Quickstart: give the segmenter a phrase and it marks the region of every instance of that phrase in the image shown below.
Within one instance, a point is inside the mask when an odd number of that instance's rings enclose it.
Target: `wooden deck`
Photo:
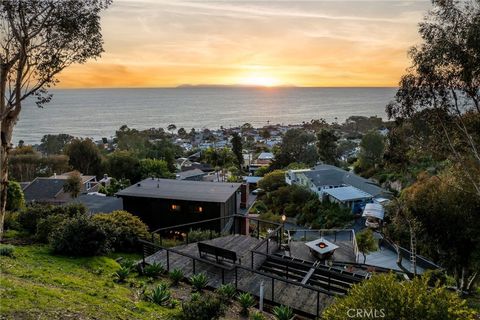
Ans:
[[[240,265],[247,268],[232,268],[232,264],[225,262],[223,269],[215,264],[215,258],[205,258],[209,261],[199,261],[198,247],[196,243],[171,248],[181,253],[169,252],[168,266],[170,270],[177,268],[181,269],[187,278],[196,273],[205,273],[209,279],[209,286],[216,289],[223,283],[236,283],[239,290],[250,293],[258,297],[261,283],[264,283],[264,296],[266,300],[273,301],[314,315],[317,314],[317,308],[320,313],[334,298],[328,294],[318,293],[314,290],[302,287],[300,281],[298,284],[275,279],[258,271],[265,260],[265,256],[255,253],[253,267],[257,272],[245,269],[252,267],[252,257],[251,252],[262,241],[253,237],[241,235],[228,235],[203,242],[236,252],[237,256],[241,260]],[[146,263],[158,262],[167,267],[167,253],[164,249],[144,259]],[[268,249],[270,254],[278,252],[278,244],[270,240]],[[266,241],[256,250],[267,253]],[[317,298],[319,302],[317,307]]]
[[[356,262],[355,255],[352,243],[349,241],[331,241],[334,239],[327,239],[335,244],[339,246],[339,248],[335,250],[333,257],[332,257],[334,261],[349,262]],[[291,241],[289,245],[290,245],[290,255],[295,258],[313,262],[317,260],[317,258],[313,257],[310,253],[309,249],[304,242],[300,241]]]

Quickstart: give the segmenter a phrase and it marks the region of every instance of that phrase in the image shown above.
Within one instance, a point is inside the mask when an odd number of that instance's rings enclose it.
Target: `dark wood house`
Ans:
[[[140,217],[152,230],[182,224],[217,218],[224,217],[237,213],[239,202],[239,197],[238,192],[241,184],[237,183],[230,183],[208,182],[181,180],[159,179],[154,179],[148,178],[117,193],[117,195],[123,199],[123,209]],[[221,228],[225,221],[216,221],[210,227]]]

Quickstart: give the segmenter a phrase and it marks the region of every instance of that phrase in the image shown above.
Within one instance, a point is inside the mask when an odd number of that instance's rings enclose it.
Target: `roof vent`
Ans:
[[[137,187],[140,187],[142,185],[139,183],[138,182]]]
[[[151,179],[154,180],[155,178],[156,177],[152,176]]]
[[[160,184],[157,184],[157,188],[161,187],[160,186]]]

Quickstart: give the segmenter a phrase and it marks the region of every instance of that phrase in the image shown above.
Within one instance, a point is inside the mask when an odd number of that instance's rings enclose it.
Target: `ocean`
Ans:
[[[125,89],[52,89],[53,100],[42,108],[38,108],[32,100],[25,102],[14,132],[14,144],[23,139],[27,144],[38,144],[43,135],[65,133],[80,137],[90,137],[96,139],[113,136],[118,128],[125,124],[132,128],[143,129],[158,127],[166,128],[170,124],[175,124],[177,128],[184,127],[188,132],[191,128],[200,129],[205,128],[234,127],[249,121],[254,127],[261,127],[268,124],[296,124],[313,119],[323,118],[329,122],[337,121],[342,122],[351,115],[373,116],[386,117],[385,106],[394,96],[396,88],[227,88],[159,88]]]

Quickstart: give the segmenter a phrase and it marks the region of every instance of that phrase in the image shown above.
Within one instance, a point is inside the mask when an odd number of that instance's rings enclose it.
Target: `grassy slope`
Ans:
[[[0,257],[0,319],[156,319],[164,319],[177,311],[164,308],[141,300],[139,296],[139,290],[133,281],[128,284],[114,284],[112,274],[120,267],[113,258],[107,257],[79,258],[73,258],[51,255],[47,246],[17,246],[15,250],[15,258]]]

